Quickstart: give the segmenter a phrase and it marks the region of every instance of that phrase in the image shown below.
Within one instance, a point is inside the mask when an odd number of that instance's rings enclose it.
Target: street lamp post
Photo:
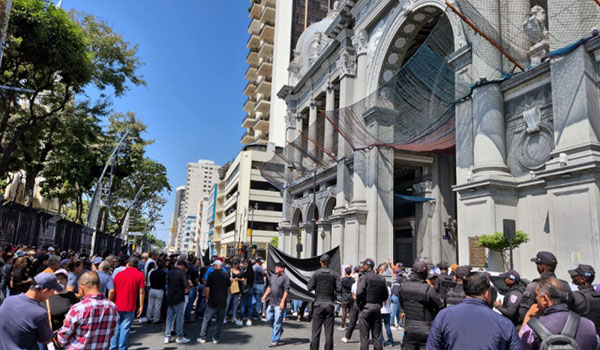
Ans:
[[[251,206],[252,214],[252,218],[250,232],[250,247],[249,247],[250,257],[252,256],[253,244],[253,230],[254,218],[254,214],[255,210],[258,210],[258,202],[255,202],[255,204],[252,208]]]

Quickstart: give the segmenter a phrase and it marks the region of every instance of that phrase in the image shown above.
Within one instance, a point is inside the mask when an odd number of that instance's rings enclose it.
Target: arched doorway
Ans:
[[[302,212],[299,208],[295,209],[292,221],[292,231],[290,239],[291,239],[291,244],[290,251],[296,251],[296,256],[300,259],[300,252],[299,247],[302,247],[302,231],[301,226],[303,223],[303,217]]]
[[[317,255],[318,243],[318,231],[317,222],[320,218],[319,213],[317,206],[313,203],[311,203],[307,211],[307,216],[306,214],[307,219],[305,223],[307,229],[310,233],[310,239],[309,236],[305,237],[307,245],[311,249],[306,253],[310,253],[311,258],[312,257]]]

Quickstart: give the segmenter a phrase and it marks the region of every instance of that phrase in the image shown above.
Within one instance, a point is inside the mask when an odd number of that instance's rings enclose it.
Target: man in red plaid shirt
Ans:
[[[87,272],[81,276],[78,282],[80,291],[83,296],[80,302],[72,306],[66,316],[63,327],[57,332],[56,337],[57,343],[65,348],[65,350],[87,350],[108,349],[110,344],[110,339],[114,335],[119,315],[115,304],[108,299],[99,291],[100,287],[100,281],[97,272]]]

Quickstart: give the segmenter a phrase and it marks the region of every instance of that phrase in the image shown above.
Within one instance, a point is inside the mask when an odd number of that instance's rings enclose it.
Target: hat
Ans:
[[[68,273],[67,270],[63,269],[58,269],[58,270],[54,272],[54,274],[55,276],[61,274],[62,274],[68,277]]]
[[[218,260],[222,262],[223,264],[224,260],[222,257],[217,257],[216,260]]]
[[[60,292],[64,290],[64,288],[58,281],[55,275],[51,273],[46,273],[42,272],[34,277],[35,286],[40,289],[53,289]]]
[[[16,254],[17,257],[21,257],[27,254],[23,251],[18,251]]]
[[[577,268],[572,270],[568,270],[569,273],[571,277],[580,276],[586,277],[586,278],[595,276],[595,271],[593,267],[592,266],[583,264],[579,264]]]
[[[557,264],[557,260],[554,254],[550,252],[545,251],[541,251],[537,253],[536,257],[531,259],[531,262],[533,262],[539,265],[554,266],[558,265]]]
[[[35,256],[36,254],[37,253],[33,250],[29,250],[27,253],[28,255],[32,255]]]
[[[94,265],[100,264],[102,261],[103,260],[102,257],[98,257],[94,258],[94,259],[92,263]]]
[[[60,266],[62,266],[67,264],[72,260],[68,259],[64,259],[60,262]]]
[[[330,262],[330,258],[328,254],[323,254],[320,258],[320,262],[327,263],[329,263]]]
[[[372,268],[374,268],[375,263],[374,262],[371,258],[368,258],[361,262],[361,265],[367,265],[371,267]]]
[[[412,267],[414,273],[415,272],[421,274],[426,272],[428,271],[428,267],[426,263],[423,261],[419,260],[415,262]]]
[[[187,263],[183,260],[177,260],[176,265],[177,266],[187,266]]]
[[[464,265],[458,267],[455,272],[455,276],[458,278],[463,278],[468,275],[471,271],[471,267],[469,266]]]
[[[499,275],[500,278],[504,279],[509,278],[514,281],[518,281],[520,280],[520,276],[518,272],[513,270],[508,270],[507,272]]]
[[[231,260],[231,264],[234,265],[234,264],[238,264],[240,263],[240,259],[239,258],[235,258]]]
[[[449,268],[449,264],[447,262],[443,261],[441,262],[436,266],[440,269],[447,269]]]
[[[218,259],[215,259],[212,264],[212,265],[221,266],[222,266],[223,262]]]
[[[51,246],[46,249],[50,252],[56,251],[55,250],[55,248]]]

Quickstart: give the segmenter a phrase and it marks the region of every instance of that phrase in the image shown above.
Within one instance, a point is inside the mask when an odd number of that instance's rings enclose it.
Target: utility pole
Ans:
[[[249,251],[250,253],[248,257],[251,257],[253,254],[253,230],[254,218],[254,214],[255,210],[258,210],[258,202],[255,202],[255,204],[252,208],[251,206],[252,214],[252,219],[250,231],[249,237],[250,235],[250,244]]]
[[[311,245],[311,255],[314,256],[316,255],[316,249],[314,249],[317,237],[316,232],[316,217],[315,217],[317,212],[316,203],[316,191],[317,183],[316,176],[317,178],[317,173],[315,170],[313,173],[313,194],[312,203],[313,207],[312,220],[312,224]]]

